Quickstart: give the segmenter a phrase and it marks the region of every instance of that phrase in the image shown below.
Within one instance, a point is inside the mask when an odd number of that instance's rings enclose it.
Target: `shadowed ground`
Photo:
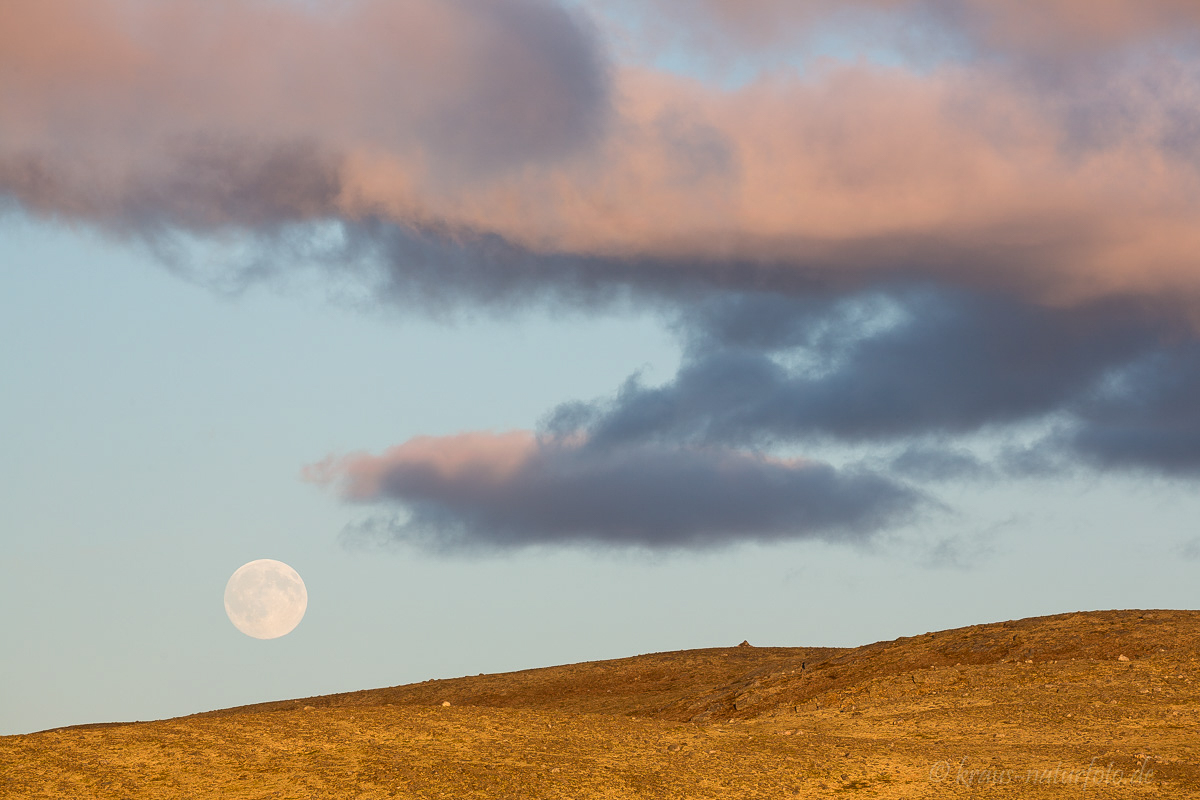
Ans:
[[[0,797],[233,798],[518,798],[1057,797],[1200,797],[1200,611],[1114,611],[1071,614],[976,626],[847,649],[739,647],[686,651],[442,681],[228,709],[158,722],[81,726],[0,739]]]

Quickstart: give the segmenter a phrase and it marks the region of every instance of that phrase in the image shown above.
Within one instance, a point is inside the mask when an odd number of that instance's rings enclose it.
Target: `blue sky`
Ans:
[[[299,479],[299,466],[329,451],[350,451],[416,433],[530,427],[552,398],[603,395],[635,369],[663,380],[679,360],[673,338],[652,315],[553,319],[537,313],[448,324],[381,311],[365,314],[332,302],[317,289],[283,291],[261,285],[232,298],[178,279],[135,250],[83,231],[8,216],[3,222],[2,297],[4,404],[5,555],[0,590],[5,616],[3,733],[14,733],[85,721],[156,718],[242,703],[663,650],[736,644],[850,645],[978,622],[1089,608],[1189,606],[1195,566],[1177,550],[1191,539],[1200,502],[1180,484],[1096,478],[956,491],[953,511],[868,549],[811,543],[733,546],[710,554],[653,554],[537,549],[498,557],[435,556],[408,549],[353,549],[339,544],[339,532],[358,512]],[[299,569],[310,590],[309,611],[295,633],[271,642],[249,639],[230,626],[220,603],[225,581],[237,566],[259,557],[279,558]]]
[[[1194,607],[1200,463],[1200,233],[1199,14],[1167,3],[1116,0],[1083,27],[1070,25],[1078,0],[1047,0],[1042,18],[997,0],[854,2],[872,25],[855,27],[820,3],[647,3],[635,26],[627,9],[532,0],[355,0],[334,13],[321,4],[50,0],[0,8],[0,472],[1,735],[94,721],[157,718],[261,701],[667,650],[732,645],[854,645],[964,625],[1082,609]],[[292,634],[268,642],[241,635],[224,616],[222,590],[235,568],[260,557],[288,562],[308,584],[308,614]],[[921,51],[917,29],[942,47]]]

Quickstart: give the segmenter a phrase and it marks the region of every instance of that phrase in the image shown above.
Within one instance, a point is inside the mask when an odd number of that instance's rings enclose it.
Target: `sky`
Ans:
[[[246,703],[669,650],[734,645],[851,646],[970,624],[1079,610],[1196,607],[1200,452],[1200,7],[1189,0],[852,0],[642,0],[341,0],[0,1],[0,555],[0,735],[86,722],[160,718]],[[223,586],[238,566],[262,557],[288,562],[308,584],[308,614],[290,635],[265,642],[239,634],[223,613]]]

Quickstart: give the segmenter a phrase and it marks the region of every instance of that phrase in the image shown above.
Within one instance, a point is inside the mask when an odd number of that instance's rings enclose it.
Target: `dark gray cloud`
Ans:
[[[792,304],[780,297],[739,296],[719,299],[684,322],[688,345],[680,372],[665,386],[649,387],[632,377],[611,401],[563,406],[548,417],[547,427],[558,432],[583,424],[597,443],[657,438],[743,445],[827,437],[844,441],[885,441],[926,434],[965,434],[1058,412],[1090,391],[1106,373],[1152,350],[1170,332],[1184,328],[1131,302],[1105,302],[1057,310],[1002,297],[927,287],[838,298],[821,305],[807,300]]]
[[[748,284],[778,294],[778,301],[791,311],[798,303],[826,301],[862,284],[859,278],[816,273],[774,262],[745,261],[733,259],[682,260],[649,256],[611,256],[556,252],[537,252],[491,232],[436,224],[400,224],[377,216],[336,222],[337,242],[321,247],[303,246],[294,253],[296,259],[318,259],[335,275],[352,271],[369,287],[370,295],[383,306],[451,313],[464,308],[500,313],[545,305],[577,313],[632,307],[661,312],[668,317],[726,294],[739,294]]]
[[[888,472],[920,481],[976,480],[995,477],[994,470],[973,453],[962,447],[915,444],[907,447],[888,464]]]
[[[1111,374],[1104,383],[1075,406],[1073,425],[1046,446],[1067,446],[1091,463],[1107,468],[1135,468],[1175,475],[1194,475],[1200,472],[1200,341],[1185,341],[1156,349]]]
[[[609,399],[561,404],[545,417],[544,428],[555,435],[585,435],[595,448],[650,441],[741,447],[838,443],[904,449],[886,460],[892,473],[925,480],[1061,473],[1079,463],[1181,474],[1200,470],[1200,344],[1185,315],[1167,305],[1124,298],[1065,308],[1040,306],[1012,298],[922,286],[792,300],[779,295],[731,295],[717,298],[684,315],[678,327],[686,345],[679,373],[661,386],[646,386],[635,374]],[[1029,423],[1054,430],[1033,445],[1005,444],[989,465],[955,439],[980,434],[993,435],[1001,442]]]
[[[533,545],[589,545],[667,549],[720,547],[738,542],[813,539],[863,541],[879,530],[906,522],[930,506],[927,497],[900,482],[863,471],[839,471],[823,463],[784,461],[729,449],[635,445],[617,448],[599,448],[556,440],[541,440],[515,452],[490,448],[484,435],[470,435],[403,445],[379,457],[358,456],[321,469],[318,480],[342,482],[345,495],[358,502],[401,504],[408,516],[392,522],[375,522],[356,532],[441,550],[509,549]],[[454,453],[452,466],[447,463],[446,452]]]

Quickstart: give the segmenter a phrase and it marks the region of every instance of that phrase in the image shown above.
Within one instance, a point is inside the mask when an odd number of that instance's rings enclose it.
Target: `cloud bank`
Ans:
[[[541,429],[504,436],[481,432],[412,440],[378,456],[356,455],[309,471],[355,500],[400,507],[391,535],[430,546],[510,547],[549,542],[678,547],[809,537],[859,541],[931,507],[927,486],[970,474],[979,479],[1081,466],[1193,477],[1200,466],[1200,417],[1192,401],[1200,372],[1200,10],[1185,0],[1051,0],[1036,4],[983,0],[901,0],[600,3],[583,10],[544,0],[348,0],[336,4],[267,0],[52,0],[0,4],[0,208],[96,228],[136,244],[246,237],[261,244],[254,274],[285,270],[299,256],[364,276],[381,302],[436,309],[552,303],[583,313],[630,299],[673,320],[685,353],[679,373],[661,387],[632,378],[607,398],[548,403]],[[772,456],[819,446],[875,449],[874,467],[845,468]],[[1043,433],[994,465],[969,449],[972,436],[1010,437],[1033,426]],[[670,58],[639,56],[628,26]],[[721,57],[738,66],[737,80],[709,80]]]
[[[777,69],[733,91],[680,75],[611,60],[588,19],[544,0],[408,0],[307,4],[246,0],[216,5],[186,0],[53,0],[0,7],[0,193],[32,213],[89,222],[127,235],[232,228],[254,231],[319,219],[374,232],[386,227],[466,247],[495,239],[532,256],[594,265],[635,262],[667,265],[675,278],[743,289],[808,281],[851,287],[903,276],[1019,293],[1039,302],[1074,303],[1117,292],[1196,297],[1198,249],[1200,68],[1189,50],[1167,46],[1196,30],[1195,12],[1180,4],[1113,2],[1082,16],[1104,30],[1086,34],[1095,47],[1115,47],[1102,31],[1130,29],[1141,47],[1067,79],[1039,81],[983,59],[951,60],[930,70],[830,60],[805,72]],[[953,28],[982,14],[1036,30],[1075,7],[1064,0],[1037,13],[1004,3],[865,3],[899,26],[914,8]],[[711,3],[707,7],[726,24],[757,13],[833,15],[831,4]],[[403,260],[387,264],[403,276]]]

